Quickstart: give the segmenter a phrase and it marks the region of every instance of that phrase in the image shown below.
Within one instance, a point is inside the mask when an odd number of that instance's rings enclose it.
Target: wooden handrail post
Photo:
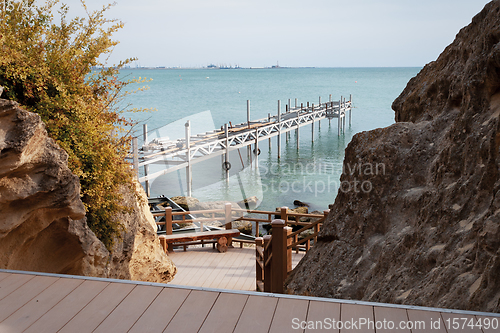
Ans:
[[[225,217],[225,226],[226,230],[228,230],[232,229],[232,207],[231,203],[225,203],[224,209]],[[229,247],[233,247],[232,242],[232,237],[228,237],[227,242],[227,246]]]
[[[166,207],[165,210],[165,225],[166,235],[172,235],[172,223],[173,219],[172,214],[172,207]],[[170,243],[168,245],[168,252],[173,252],[173,245],[174,244]]]
[[[294,235],[293,240],[293,242],[297,242],[298,240],[298,235]],[[296,250],[296,254],[300,253],[299,252],[299,247],[300,246],[296,245],[295,250]]]
[[[272,258],[271,267],[272,273],[271,292],[276,293],[283,293],[284,289],[283,283],[286,277],[287,271],[286,249],[287,243],[285,226],[287,225],[283,219],[272,220]]]
[[[287,246],[291,246],[293,241],[293,238],[288,236],[290,236],[292,232],[292,228],[290,227],[285,227],[284,230],[284,234],[286,241],[286,249],[285,247],[286,253],[286,263],[287,267],[286,269],[285,280],[288,275],[288,274],[292,269],[292,248]]]
[[[288,215],[287,213],[288,207],[284,206],[282,208],[281,206],[280,217],[283,221],[284,219],[285,225],[288,223]]]
[[[260,266],[259,262],[257,261],[262,260],[264,260],[264,258],[260,258],[260,253],[259,255],[258,247],[263,248],[264,242],[262,237],[258,237],[255,239],[256,247],[256,290],[259,290],[259,285],[258,281],[263,282],[264,272],[263,267]],[[265,262],[263,262],[263,266],[265,265]]]
[[[271,292],[272,290],[272,272],[271,263],[268,263],[269,258],[271,253],[267,251],[266,250],[267,245],[271,242],[272,236],[270,235],[266,235],[263,237],[264,251],[264,270],[263,274],[264,282],[264,291],[267,292]]]

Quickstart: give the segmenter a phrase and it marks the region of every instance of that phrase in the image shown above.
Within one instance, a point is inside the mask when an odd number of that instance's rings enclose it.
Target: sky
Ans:
[[[111,65],[130,57],[139,58],[132,66],[158,67],[203,67],[209,64],[248,67],[264,67],[276,65],[287,67],[419,67],[436,59],[446,46],[452,42],[460,29],[470,23],[472,18],[490,1],[484,0],[116,0],[116,5],[108,11],[107,17],[121,20],[126,26],[113,37],[121,43],[116,46],[109,60]],[[70,6],[73,15],[82,15],[79,0],[61,0]],[[100,9],[105,2],[97,0],[85,0],[89,9]]]

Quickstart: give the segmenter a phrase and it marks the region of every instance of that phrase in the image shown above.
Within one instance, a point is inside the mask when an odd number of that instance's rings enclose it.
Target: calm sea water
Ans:
[[[259,209],[272,210],[276,207],[284,206],[293,207],[293,201],[297,199],[311,204],[310,211],[327,209],[337,195],[345,148],[355,133],[389,125],[394,122],[394,113],[391,108],[392,101],[401,93],[409,79],[416,75],[421,68],[282,68],[277,69],[238,69],[224,70],[214,69],[170,70],[160,69],[148,70],[144,69],[122,70],[121,75],[131,78],[145,77],[153,79],[148,84],[149,90],[132,95],[126,100],[136,107],[156,108],[155,112],[130,114],[130,117],[148,125],[149,139],[167,136],[171,139],[184,138],[184,120],[191,119],[193,134],[220,128],[225,123],[237,124],[246,121],[246,106],[249,99],[251,106],[251,119],[266,118],[268,113],[277,114],[277,100],[281,100],[283,112],[288,99],[298,99],[298,104],[310,102],[317,104],[320,96],[323,102],[328,100],[330,93],[333,100],[352,95],[353,100],[352,123],[341,136],[337,136],[337,120],[333,119],[330,126],[327,119],[315,124],[314,143],[311,139],[311,124],[300,129],[298,151],[294,130],[288,142],[283,134],[281,160],[277,159],[276,137],[272,139],[270,150],[267,140],[259,142],[261,153],[258,158],[258,168],[251,166],[247,148],[232,152],[229,157],[231,162],[230,179],[226,181],[219,156],[193,166],[193,196],[203,201],[229,200],[236,201],[255,195],[260,201]],[[185,170],[181,170],[159,177],[153,181],[151,189],[153,196],[160,195],[173,196],[186,194]],[[142,135],[142,128],[138,128],[137,135]]]

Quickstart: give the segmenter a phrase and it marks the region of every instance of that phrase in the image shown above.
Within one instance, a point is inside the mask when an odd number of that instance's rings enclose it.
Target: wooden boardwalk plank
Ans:
[[[179,309],[190,293],[192,291],[188,289],[164,288],[148,308],[130,330],[128,333],[153,333],[162,332],[167,326]]]
[[[217,282],[215,282],[212,284],[214,288],[229,289],[228,284],[232,279],[237,269],[241,262],[243,254],[240,251],[237,255],[233,255],[231,259],[227,261],[227,262],[223,270],[221,270],[219,277]]]
[[[269,332],[274,333],[278,333],[282,332],[285,333],[289,332],[293,330],[292,326],[294,317],[300,322],[306,320],[307,313],[309,304],[309,300],[296,299],[284,298],[280,298],[277,305],[272,322]]]
[[[58,332],[66,332],[70,333],[75,332],[91,332],[108,316],[133,289],[136,285],[121,283],[111,283],[105,288],[89,303]]]
[[[198,274],[191,280],[189,285],[204,287],[210,287],[210,284],[205,283],[207,279],[212,273],[216,274],[219,269],[220,271],[220,266],[227,260],[226,253],[223,254],[210,250],[210,252],[205,252],[205,261],[198,264],[197,268]]]
[[[250,295],[241,314],[234,332],[237,333],[244,333],[267,332],[270,328],[278,300],[277,298]]]
[[[94,333],[105,332],[103,333],[114,332],[127,332],[142,315],[163,289],[159,287],[155,287],[138,285],[127,296],[95,330]]]
[[[339,331],[342,333],[352,332],[363,333],[376,333],[375,329],[371,329],[366,326],[359,327],[360,319],[363,320],[370,321],[368,320],[374,321],[373,312],[373,307],[368,305],[348,304],[341,304],[341,320],[345,327]]]
[[[190,264],[186,265],[176,265],[178,272],[183,275],[179,276],[179,279],[173,278],[175,279],[170,282],[174,284],[187,285],[197,285],[193,281],[199,280],[201,275],[202,276],[205,271],[207,265],[209,265],[214,258],[211,258],[208,253],[203,252],[199,253],[193,253],[187,256],[195,256],[198,254],[198,258],[195,258]]]
[[[374,327],[377,333],[412,333],[410,329],[407,329],[408,317],[406,309],[391,308],[375,306],[374,309]]]
[[[409,309],[407,312],[409,320],[414,323],[414,328],[412,328],[412,333],[427,333],[432,329],[432,333],[447,333],[447,332],[444,326],[444,323],[439,312],[416,310]]]
[[[170,283],[179,285],[226,289],[255,291],[255,247],[231,248],[227,252],[222,254],[208,246],[204,248],[198,247],[189,248],[186,252],[180,251],[168,254],[178,268],[178,272]],[[292,253],[293,268],[297,264],[304,255],[302,252],[298,254]]]
[[[54,277],[42,276],[36,276],[32,279],[28,279],[31,283],[25,283],[18,288],[7,296],[3,298],[0,304],[0,323],[2,322],[11,315],[51,285],[56,282],[59,278]],[[19,275],[18,278],[22,278],[25,276]]]
[[[58,280],[15,312],[1,323],[14,332],[22,332],[30,326],[76,288],[83,283],[83,280],[67,279],[58,279]]]
[[[246,290],[255,291],[256,289],[256,284],[255,277],[251,277],[251,273],[255,276],[255,267],[249,267],[245,268],[241,268],[239,275],[240,275],[237,279],[233,277],[234,282],[232,281],[227,283],[227,289],[240,290]]]
[[[11,273],[1,272],[0,273],[0,281],[1,281],[6,278],[10,276],[11,275],[12,275]]]
[[[216,300],[220,293],[217,292],[193,290],[189,295],[170,322],[164,332],[170,332],[174,333],[181,332],[197,332],[206,318]]]
[[[187,285],[194,286],[200,286],[200,285],[204,279],[202,278],[207,275],[207,271],[212,269],[220,259],[213,254],[223,255],[215,252],[211,253],[205,249],[202,249],[202,251],[192,251],[195,253],[191,253],[187,256],[196,256],[198,257],[189,264],[185,266],[181,265],[177,265],[174,261],[179,271],[185,271],[186,278],[180,281],[175,279],[170,282],[173,284]]]
[[[311,329],[305,329],[305,333],[316,332],[326,332],[339,333],[339,329],[333,329],[338,326],[332,326],[340,320],[340,303],[325,302],[319,301],[310,301],[307,317],[307,322],[313,322]]]
[[[216,280],[212,282],[213,288],[218,288],[229,289],[228,285],[232,280],[235,273],[238,267],[240,267],[245,259],[245,253],[242,252],[237,248],[229,250],[226,255],[231,252],[231,257],[226,260],[225,261],[224,265],[218,273]]]
[[[473,327],[467,325],[470,323],[475,323],[475,317],[471,315],[458,314],[452,313],[446,313],[442,312],[441,315],[443,319],[446,330],[450,333],[482,333],[483,331],[478,327]]]
[[[206,272],[198,281],[199,281],[197,285],[201,287],[205,287],[210,288],[214,286],[214,285],[218,285],[221,278],[222,271],[226,268],[226,264],[237,255],[234,253],[225,253],[223,254],[219,254],[225,256],[222,258],[216,258],[210,267],[211,269]]]
[[[239,259],[240,265],[233,268],[234,271],[226,285],[227,289],[246,290],[255,290],[255,267],[256,263],[255,258],[255,250],[253,250],[253,255],[249,256],[248,254],[242,255],[242,259]]]
[[[10,274],[10,275],[1,281],[0,282],[0,300],[7,296],[11,293],[13,292],[28,281],[34,278],[35,277],[34,275],[20,274]]]
[[[98,281],[92,281],[86,280],[57,304],[52,309],[46,313],[25,331],[25,333],[52,333],[58,331],[66,324],[109,284],[108,282]]]
[[[221,293],[201,328],[200,333],[231,333],[235,328],[241,313],[247,301],[248,297],[247,295],[225,293]]]
[[[424,322],[425,326],[414,327],[410,333],[435,332],[439,333],[466,332],[499,333],[499,317],[483,315],[430,311],[418,309],[340,303],[264,294],[262,295],[195,290],[130,282],[102,281],[44,275],[8,273],[0,282],[0,291],[6,287],[11,288],[0,301],[0,332],[111,332],[147,333],[152,332],[253,332],[368,332],[385,332],[375,325],[380,322],[409,323]],[[334,319],[350,326],[341,330],[318,326],[326,323],[326,317],[331,324]],[[297,327],[302,321],[316,325],[314,330]],[[375,327],[361,326],[362,319],[374,321]],[[12,277],[22,280],[21,284],[15,285]],[[492,325],[485,329],[484,322],[487,318]],[[441,327],[431,326],[431,322],[441,322]],[[483,330],[478,325],[478,319],[482,320]],[[395,328],[386,332],[401,332]]]

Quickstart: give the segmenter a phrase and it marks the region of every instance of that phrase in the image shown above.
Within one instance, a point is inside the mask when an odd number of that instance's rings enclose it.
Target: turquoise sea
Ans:
[[[258,142],[261,153],[258,158],[258,168],[251,167],[247,148],[230,153],[231,169],[229,183],[225,179],[220,156],[193,165],[193,196],[203,201],[231,200],[238,201],[246,197],[257,196],[260,202],[259,209],[267,210],[282,206],[294,207],[292,202],[297,199],[310,204],[310,211],[327,209],[337,195],[345,148],[355,133],[394,124],[394,113],[391,108],[392,102],[402,91],[409,80],[419,72],[421,68],[277,68],[276,69],[134,69],[121,71],[122,77],[135,78],[144,77],[152,79],[147,85],[149,89],[130,96],[125,102],[139,108],[156,108],[156,112],[128,114],[132,118],[148,125],[148,139],[167,136],[171,139],[183,138],[185,119],[191,119],[194,134],[218,128],[229,122],[233,124],[246,122],[247,99],[251,102],[251,119],[258,119],[277,112],[278,99],[282,104],[282,113],[289,98],[293,103],[318,103],[320,96],[323,103],[328,100],[331,93],[333,100],[352,95],[354,108],[352,112],[352,125],[347,127],[344,134],[337,136],[337,120],[333,119],[330,126],[327,119],[315,124],[314,143],[311,139],[311,125],[301,127],[299,137],[300,143],[297,151],[295,131],[290,132],[291,136],[289,142],[283,134],[281,159],[277,159],[276,138],[272,139],[270,150],[267,140]],[[152,182],[151,189],[152,196],[160,195],[173,196],[186,194],[185,170],[178,171],[159,177]],[[142,138],[142,126],[137,126],[136,135]]]

